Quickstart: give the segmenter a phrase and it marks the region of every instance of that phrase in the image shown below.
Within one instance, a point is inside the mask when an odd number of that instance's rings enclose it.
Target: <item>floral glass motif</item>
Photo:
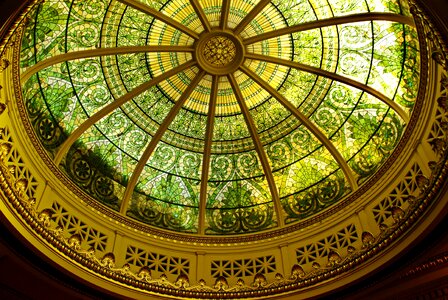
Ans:
[[[293,223],[318,213],[353,192],[377,171],[400,141],[417,95],[420,69],[418,37],[405,1],[365,0],[274,0],[267,2],[232,0],[227,10],[218,0],[180,1],[109,0],[73,1],[47,0],[37,5],[27,20],[21,46],[21,75],[29,74],[22,87],[24,101],[37,136],[54,161],[85,192],[112,209],[151,225],[170,230],[202,234],[232,234],[256,232]],[[204,74],[197,63],[196,42],[204,32],[223,29],[239,37],[245,48],[244,60],[237,70],[225,75]],[[216,65],[225,65],[236,56],[234,41],[218,36],[206,47],[208,56]],[[115,103],[116,107],[106,114],[104,108]]]

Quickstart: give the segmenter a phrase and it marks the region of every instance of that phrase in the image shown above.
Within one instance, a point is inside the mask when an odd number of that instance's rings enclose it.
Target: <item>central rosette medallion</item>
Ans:
[[[225,66],[231,63],[235,59],[236,53],[236,48],[234,43],[228,38],[224,36],[214,36],[208,40],[205,44],[203,51],[204,56],[207,62],[213,65],[220,66]]]
[[[239,37],[230,32],[226,31],[217,30],[202,34],[196,45],[196,49],[195,54],[198,62],[202,69],[213,75],[225,75],[234,72],[242,63],[244,56],[244,47]]]

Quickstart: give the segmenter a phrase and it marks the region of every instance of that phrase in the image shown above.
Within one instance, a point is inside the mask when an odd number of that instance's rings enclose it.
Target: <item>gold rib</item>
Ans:
[[[227,28],[228,22],[229,13],[230,9],[230,0],[223,0],[222,5],[221,12],[221,16],[220,21],[219,28],[223,30]]]
[[[215,117],[217,99],[218,85],[218,76],[213,76],[212,87],[210,96],[210,100],[208,114],[206,129],[204,149],[203,158],[202,171],[200,192],[199,215],[199,226],[198,226],[200,234],[205,234],[205,223],[206,211],[207,191],[207,187],[209,176],[209,172],[211,149]]]
[[[235,27],[234,32],[235,35],[239,34],[265,7],[269,4],[271,0],[260,0],[260,1],[244,18],[239,24]]]
[[[207,32],[209,32],[211,31],[211,27],[209,22],[201,6],[198,1],[199,0],[190,0],[191,5],[192,5],[194,10],[199,18],[204,28]]]
[[[110,48],[103,48],[86,50],[70,52],[54,56],[47,59],[41,61],[29,68],[21,75],[21,82],[24,83],[33,75],[42,70],[50,66],[63,62],[78,59],[102,56],[124,54],[148,52],[194,52],[194,46],[170,46],[158,45],[156,46],[130,46]]]
[[[326,77],[331,79],[345,84],[354,87],[367,93],[375,97],[390,107],[403,119],[405,123],[409,123],[409,117],[408,115],[399,104],[393,101],[386,96],[375,89],[352,79],[331,72],[307,65],[296,62],[268,56],[256,54],[248,53],[245,57],[252,59],[269,62],[286,66],[317,75]]]
[[[254,144],[262,165],[264,173],[266,177],[271,194],[277,218],[278,226],[284,226],[284,221],[282,217],[282,211],[281,204],[278,192],[270,165],[257,131],[256,127],[245,102],[243,96],[236,80],[233,74],[229,74],[227,77],[231,85],[247,125]]]
[[[347,23],[352,23],[366,21],[388,21],[401,23],[406,24],[411,26],[415,26],[413,19],[409,17],[392,13],[363,13],[359,14],[355,14],[327,19],[318,20],[283,28],[276,30],[264,33],[244,40],[244,44],[248,45],[249,44],[276,37],[292,33],[314,29],[328,26],[332,26]]]
[[[90,127],[94,124],[117,108],[139,95],[151,87],[172,76],[182,71],[195,65],[195,61],[189,61],[158,76],[149,81],[142,84],[131,91],[105,106],[97,112],[91,116],[73,131],[68,138],[64,142],[61,147],[58,151],[56,155],[54,160],[56,165],[59,165],[63,157],[75,141]]]
[[[197,33],[186,26],[157,10],[156,10],[145,4],[141,2],[134,0],[117,0],[126,5],[130,6],[159,20],[179,30],[196,39],[200,38]]]
[[[153,136],[150,142],[141,157],[127,185],[123,198],[121,205],[120,211],[122,214],[126,214],[132,194],[145,165],[155,149],[157,145],[173,120],[175,118],[179,111],[188,99],[190,95],[202,79],[206,71],[200,71],[195,77],[184,92],[176,102],[173,107],[168,114]]]
[[[276,90],[272,87],[265,81],[245,66],[241,66],[241,70],[264,89],[268,92],[275,98],[298,119],[299,119],[306,128],[327,148],[330,153],[335,159],[341,168],[351,187],[353,191],[357,189],[358,185],[352,172],[346,161],[330,140],[324,135],[319,128],[315,125],[304,115],[290,102],[286,99]]]

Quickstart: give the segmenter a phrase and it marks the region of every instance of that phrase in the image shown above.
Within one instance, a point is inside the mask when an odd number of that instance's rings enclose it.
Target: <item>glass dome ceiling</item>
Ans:
[[[21,77],[23,96],[31,122],[39,139],[55,163],[87,194],[120,213],[157,227],[183,232],[214,235],[247,233],[286,226],[316,214],[358,190],[383,164],[398,144],[411,114],[419,83],[419,49],[416,31],[408,9],[398,1],[360,0],[341,1],[301,0],[251,2],[242,0],[206,1],[170,1],[105,0],[101,1],[45,1],[36,8],[26,25],[21,48]]]

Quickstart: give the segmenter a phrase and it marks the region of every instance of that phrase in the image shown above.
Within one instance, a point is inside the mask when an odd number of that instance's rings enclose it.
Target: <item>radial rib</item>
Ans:
[[[151,140],[141,157],[127,185],[123,198],[121,205],[120,212],[126,214],[132,194],[145,165],[155,149],[157,145],[168,128],[171,123],[174,119],[193,91],[202,79],[205,73],[204,71],[200,71],[193,80],[188,86],[184,92],[176,102],[154,135],[153,135]]]
[[[203,26],[207,32],[209,32],[211,31],[211,27],[209,22],[203,10],[198,1],[199,0],[190,0],[190,2],[193,7]]]
[[[266,177],[271,194],[277,218],[278,225],[283,227],[284,221],[282,217],[282,210],[279,195],[270,165],[257,131],[256,127],[247,107],[240,89],[233,74],[227,76],[235,95],[245,120],[249,130],[251,136],[255,146],[256,151],[260,159],[264,173]]]
[[[194,52],[194,46],[165,46],[161,45],[159,46],[131,46],[111,48],[103,48],[86,50],[71,52],[66,53],[54,56],[44,60],[27,69],[21,76],[21,82],[24,83],[35,74],[43,69],[48,67],[62,62],[85,58],[111,55],[126,54],[148,52]]]
[[[230,8],[230,0],[223,0],[222,5],[221,11],[221,15],[219,27],[223,30],[227,28],[227,25]]]
[[[203,157],[202,170],[201,182],[200,193],[199,216],[199,226],[198,226],[200,234],[205,234],[205,223],[206,211],[207,191],[207,187],[209,176],[210,157],[211,153],[211,147],[213,135],[214,123],[216,108],[218,85],[218,76],[213,76],[212,87],[211,91],[207,122],[206,129],[204,149]]]
[[[252,59],[269,62],[286,66],[310,73],[328,78],[342,83],[356,88],[365,92],[375,97],[390,107],[407,123],[409,122],[409,117],[407,113],[402,109],[400,105],[393,101],[383,94],[369,86],[352,79],[331,72],[307,65],[296,62],[268,56],[249,53],[251,54],[246,54],[246,57]]]
[[[139,95],[151,87],[172,76],[188,68],[192,67],[196,63],[193,61],[189,61],[158,76],[149,81],[142,84],[126,94],[105,106],[97,112],[91,116],[72,132],[68,138],[64,142],[61,146],[55,157],[55,164],[59,165],[63,157],[68,150],[71,146],[88,128],[113,111],[130,100]]]
[[[141,2],[134,0],[117,0],[126,5],[130,6],[159,20],[179,30],[196,39],[200,38],[197,33],[186,26],[166,15],[161,12],[156,10]]]
[[[264,8],[270,3],[270,0],[260,0],[260,1],[244,18],[235,28],[234,31],[235,34],[239,34]]]
[[[409,17],[392,13],[362,13],[360,14],[356,14],[319,20],[313,21],[279,29],[264,33],[244,40],[244,42],[246,45],[272,38],[292,33],[314,29],[324,27],[338,25],[346,23],[350,23],[368,21],[388,21],[401,23],[406,24],[411,26],[415,26],[413,19]]]
[[[286,99],[276,90],[272,87],[266,82],[248,68],[242,65],[241,70],[264,89],[268,92],[275,98],[298,119],[302,122],[302,123],[328,150],[340,166],[352,189],[352,190],[356,190],[358,187],[357,183],[351,170],[347,163],[340,153],[333,144],[323,133],[319,128],[315,125],[304,115],[290,102]]]

